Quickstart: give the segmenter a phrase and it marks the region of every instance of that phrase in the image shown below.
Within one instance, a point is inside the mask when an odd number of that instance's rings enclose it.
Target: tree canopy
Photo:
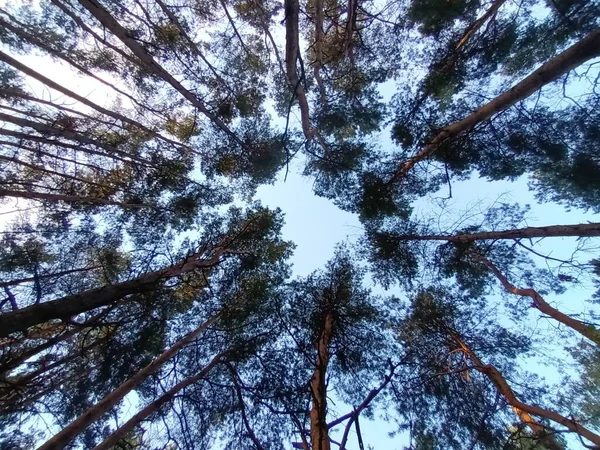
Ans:
[[[8,450],[110,449],[364,449],[382,446],[366,430],[386,428],[392,447],[401,450],[500,450],[600,448],[600,264],[597,252],[600,206],[600,2],[596,0],[306,0],[41,0],[0,2],[0,448]],[[261,204],[260,187],[285,183],[291,171],[309,181],[312,192],[360,221],[355,237],[344,241],[343,230],[327,264],[298,275],[291,261],[296,245],[289,237],[282,209]],[[530,190],[536,205],[492,197],[490,186],[500,182]],[[531,211],[541,204],[569,220],[532,223]],[[460,212],[452,206],[466,191],[479,191],[485,200]],[[295,209],[298,198],[287,198],[283,209]]]

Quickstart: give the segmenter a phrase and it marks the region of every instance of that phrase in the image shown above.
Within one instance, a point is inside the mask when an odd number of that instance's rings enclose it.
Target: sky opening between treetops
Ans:
[[[0,358],[0,449],[253,449],[544,450],[600,448],[599,214],[600,208],[600,2],[587,0],[309,0],[43,0],[0,2]]]

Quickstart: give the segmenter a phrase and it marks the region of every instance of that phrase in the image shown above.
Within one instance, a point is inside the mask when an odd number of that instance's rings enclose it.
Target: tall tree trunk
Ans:
[[[0,50],[0,60],[8,64],[23,73],[35,79],[49,87],[67,96],[72,98],[85,105],[107,116],[112,117],[124,123],[128,123],[137,127],[142,127],[144,130],[144,126],[135,121],[115,112],[105,108],[72,91],[53,81],[41,74],[37,72],[3,52]],[[126,155],[130,158],[135,158],[131,155]]]
[[[495,15],[500,8],[507,0],[495,0],[485,13],[478,19],[470,25],[464,33],[456,46],[456,50],[459,50],[490,18]]]
[[[41,123],[2,113],[0,113],[0,120],[6,121],[24,128],[31,128],[43,135],[48,135],[65,138],[66,139],[94,146],[105,150],[109,155],[114,154],[124,157],[133,159],[132,155],[115,147],[91,138],[87,135]]]
[[[18,191],[0,188],[0,197],[11,197],[42,201],[48,201],[81,204],[94,204],[110,206],[117,206],[125,208],[158,208],[152,205],[138,204],[133,204],[109,200],[93,197],[85,197],[81,196],[57,194],[26,191]]]
[[[516,85],[477,110],[465,118],[446,127],[440,132],[418,153],[407,161],[401,163],[389,182],[394,183],[404,176],[418,163],[431,156],[442,143],[472,128],[476,125],[490,118],[495,114],[505,110],[520,101],[525,99],[545,85],[555,80],[587,61],[600,55],[600,29],[596,29],[581,40],[547,62]]]
[[[167,82],[195,107],[220,129],[224,132],[243,148],[245,148],[245,144],[228,127],[225,123],[214,114],[208,110],[204,104],[195,94],[188,90],[174,77],[155,60],[145,49],[145,48],[129,35],[128,31],[104,8],[97,1],[83,0],[78,0],[81,5],[91,14],[105,27],[113,33],[144,65],[147,69]]]
[[[159,410],[165,404],[172,400],[176,394],[185,388],[196,383],[206,377],[211,370],[222,360],[226,352],[222,352],[217,355],[197,374],[182,381],[177,384],[156,400],[152,402],[136,414],[97,446],[92,450],[109,450],[115,447],[117,443],[137,426],[141,422],[149,416]],[[49,447],[58,449],[59,447]]]
[[[126,296],[133,294],[152,291],[161,281],[199,269],[214,267],[220,263],[222,255],[227,252],[224,248],[218,247],[213,252],[212,256],[204,258],[197,254],[193,255],[174,265],[141,276],[124,282],[113,284],[71,295],[54,300],[33,305],[11,312],[0,315],[0,337],[5,337],[16,331],[24,331],[29,327],[55,319],[64,319],[97,308],[114,304]]]
[[[115,406],[130,392],[138,386],[149,376],[156,372],[169,360],[179,352],[179,350],[196,338],[217,320],[224,311],[221,310],[185,336],[126,381],[81,415],[53,437],[37,449],[40,450],[61,450],[65,447],[92,424]],[[219,359],[214,360],[213,367]],[[221,354],[214,358],[220,358]]]
[[[532,298],[532,306],[547,315],[577,332],[598,345],[600,345],[600,331],[592,325],[573,318],[563,313],[546,302],[542,296],[534,289],[530,288],[525,289],[514,286],[490,260],[480,255],[478,259],[491,270],[501,283],[505,290],[510,293],[521,296]]]
[[[75,68],[85,75],[112,89],[116,92],[126,97],[138,106],[148,110],[152,112],[156,112],[136,99],[136,98],[91,72],[72,58],[57,51],[36,36],[21,28],[15,26],[0,17],[0,25],[2,25],[21,38],[29,42],[45,51],[50,55],[61,59]],[[145,131],[154,136],[170,144],[182,147],[186,147],[182,144],[163,136],[139,122],[115,112],[111,110],[111,117],[118,119],[122,122],[127,123]],[[8,16],[14,21],[22,26],[23,24],[19,22],[12,16],[4,12]]]
[[[297,97],[301,114],[301,123],[303,132],[306,139],[310,140],[314,137],[315,133],[310,124],[310,116],[308,103],[302,82],[304,77],[299,78],[297,74],[297,63],[300,57],[299,46],[299,4],[298,0],[284,0],[286,20],[285,18],[286,28],[286,70],[289,83],[294,95]]]
[[[37,278],[41,280],[44,279],[56,278],[60,277],[74,273],[85,272],[101,268],[101,266],[92,266],[90,267],[86,267],[74,269],[67,270],[43,275],[39,275]],[[27,277],[25,278],[15,279],[4,282],[0,282],[0,288],[8,287],[13,286],[24,283],[30,282],[34,282],[36,279],[36,277]]]
[[[532,416],[542,417],[550,420],[565,427],[597,445],[600,445],[600,436],[594,433],[575,421],[567,418],[555,412],[535,405],[531,405],[524,403],[519,400],[510,386],[499,370],[494,366],[490,364],[484,364],[479,358],[464,342],[456,332],[451,331],[450,333],[455,342],[459,345],[461,349],[471,360],[475,366],[476,370],[487,376],[514,411],[525,424],[538,436],[542,437],[551,433],[546,432],[544,427],[535,420]]]
[[[326,401],[327,397],[326,384],[326,378],[332,334],[333,322],[333,316],[330,312],[325,316],[323,330],[317,346],[317,355],[315,367],[311,381],[312,405],[310,416],[311,418],[311,438],[312,450],[330,450],[330,442],[326,417]]]
[[[532,238],[555,237],[587,237],[600,236],[600,223],[588,223],[586,224],[558,225],[554,225],[539,227],[531,227],[509,230],[471,233],[454,235],[400,235],[395,238],[404,241],[410,240],[417,241],[425,241],[429,240],[455,242],[458,243],[467,243],[482,240],[524,239]]]

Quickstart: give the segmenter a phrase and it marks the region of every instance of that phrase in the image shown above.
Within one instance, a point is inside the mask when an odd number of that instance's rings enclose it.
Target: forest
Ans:
[[[0,2],[0,450],[92,449],[97,450],[376,450],[536,450],[600,449],[600,20],[599,0],[4,0]],[[351,238],[325,210],[301,211],[305,197],[356,221]],[[265,200],[268,188],[280,193],[280,208]],[[498,195],[498,186],[513,191],[513,196]],[[303,264],[311,271],[298,271],[301,251]],[[301,239],[290,238],[293,225]],[[330,251],[324,264],[317,255]]]

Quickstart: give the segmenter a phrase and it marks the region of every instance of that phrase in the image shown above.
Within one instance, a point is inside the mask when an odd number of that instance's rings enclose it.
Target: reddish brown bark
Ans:
[[[313,450],[330,450],[330,441],[328,433],[328,428],[326,420],[326,401],[327,397],[326,384],[326,376],[330,355],[330,349],[333,327],[333,316],[329,312],[325,317],[323,327],[323,331],[317,345],[317,355],[314,372],[311,381],[312,405],[310,416],[311,418],[311,442]]]
[[[487,376],[514,411],[525,424],[537,435],[544,435],[548,434],[542,425],[533,418],[533,416],[543,417],[561,425],[585,438],[597,445],[600,445],[600,436],[594,433],[575,421],[567,418],[553,411],[534,405],[527,404],[520,401],[500,371],[494,366],[490,364],[484,364],[479,358],[464,342],[457,333],[451,332],[452,339],[459,345],[461,349],[471,360],[478,371]]]
[[[600,223],[587,223],[585,224],[559,225],[554,225],[539,227],[530,227],[518,229],[498,231],[481,232],[446,236],[444,235],[404,235],[396,237],[400,240],[412,240],[419,241],[432,240],[465,243],[482,240],[521,239],[551,237],[587,237],[600,236]]]

